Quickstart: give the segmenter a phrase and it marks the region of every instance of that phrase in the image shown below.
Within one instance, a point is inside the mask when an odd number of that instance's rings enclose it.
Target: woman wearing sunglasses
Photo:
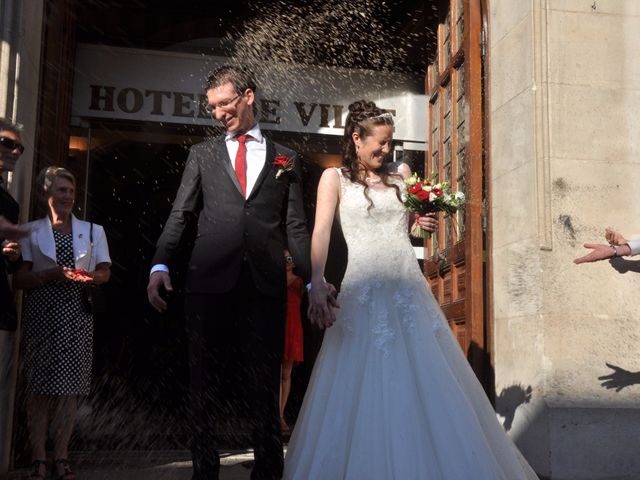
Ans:
[[[20,250],[17,240],[27,234],[28,230],[18,226],[19,208],[17,203],[5,189],[2,177],[0,175],[0,246],[1,250],[0,261],[0,330],[14,331],[16,327],[16,316],[13,301],[13,295],[10,288],[7,273],[13,273],[19,264]],[[20,126],[0,117],[0,174],[13,171],[19,158],[25,149],[20,141]]]

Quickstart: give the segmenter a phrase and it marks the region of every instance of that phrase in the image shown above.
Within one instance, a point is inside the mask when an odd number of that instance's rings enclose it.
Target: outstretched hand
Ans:
[[[337,293],[335,288],[331,283],[323,282],[317,285],[314,284],[309,292],[309,300],[308,317],[312,324],[316,324],[319,328],[324,329],[331,327],[336,319],[334,309],[339,308],[339,305],[336,299]]]
[[[640,384],[640,372],[631,372],[606,362],[606,366],[613,370],[612,373],[598,377],[599,380],[602,380],[601,386],[607,389],[615,389],[616,392],[619,392],[625,388],[634,385]]]
[[[577,264],[593,262],[604,260],[611,258],[615,256],[615,252],[611,245],[586,243],[583,246],[586,248],[593,250],[585,255],[581,257],[574,259],[574,263]]]
[[[78,282],[83,283],[92,283],[94,278],[92,274],[83,269],[76,269],[67,267],[63,267],[63,273],[65,277],[69,280]]]

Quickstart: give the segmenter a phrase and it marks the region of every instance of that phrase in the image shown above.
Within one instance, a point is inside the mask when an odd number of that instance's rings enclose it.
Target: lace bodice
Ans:
[[[339,218],[348,249],[348,262],[339,297],[338,325],[341,332],[347,335],[364,334],[373,341],[376,348],[386,356],[400,330],[412,330],[417,319],[430,320],[435,331],[446,327],[440,316],[419,314],[417,310],[421,303],[437,310],[437,305],[430,292],[420,269],[408,235],[408,214],[396,194],[395,189],[378,184],[368,192],[374,206],[367,210],[369,204],[363,192],[364,187],[349,180],[339,171],[341,186],[339,209]],[[403,193],[404,183],[398,178],[397,183]]]
[[[420,274],[415,255],[407,233],[408,225],[408,217],[405,208],[397,197],[395,189],[379,184],[368,189],[368,194],[374,205],[368,210],[369,203],[364,194],[364,187],[349,180],[338,170],[341,181],[341,193],[339,207],[339,217],[342,229],[348,248],[348,264],[345,276],[345,284],[366,280],[373,283],[380,274],[386,279],[401,276],[406,279],[407,271],[412,271]],[[401,179],[393,180],[401,189],[403,194],[404,185]]]

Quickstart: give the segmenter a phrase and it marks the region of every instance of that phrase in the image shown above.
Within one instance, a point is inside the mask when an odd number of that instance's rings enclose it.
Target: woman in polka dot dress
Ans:
[[[49,166],[38,175],[37,184],[48,206],[48,216],[25,225],[32,231],[21,243],[24,264],[14,275],[14,288],[27,290],[27,294],[22,323],[22,364],[27,390],[27,411],[33,470],[29,479],[34,480],[46,478],[45,450],[48,428],[51,423],[54,438],[53,467],[52,478],[59,480],[74,480],[75,476],[68,463],[68,445],[75,423],[78,397],[89,393],[93,352],[93,317],[82,298],[85,283],[101,284],[109,280],[111,263],[104,229],[98,225],[78,220],[72,213],[75,199],[75,178],[67,169]]]

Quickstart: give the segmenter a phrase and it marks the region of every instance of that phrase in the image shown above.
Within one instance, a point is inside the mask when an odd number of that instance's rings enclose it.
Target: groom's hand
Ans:
[[[331,284],[327,282],[325,282],[325,284],[328,288],[327,299],[327,303],[330,308],[340,308],[340,307],[337,301],[337,291],[334,285]]]
[[[335,315],[333,309],[338,307],[335,296],[337,291],[334,286],[323,281],[317,285],[313,285],[309,293],[309,300],[308,317],[312,324],[316,324],[319,328],[324,329],[331,327],[335,321]]]
[[[164,312],[167,308],[167,304],[161,295],[161,291],[172,292],[173,290],[169,274],[163,271],[155,271],[150,276],[149,283],[147,289],[149,303],[159,312]]]

